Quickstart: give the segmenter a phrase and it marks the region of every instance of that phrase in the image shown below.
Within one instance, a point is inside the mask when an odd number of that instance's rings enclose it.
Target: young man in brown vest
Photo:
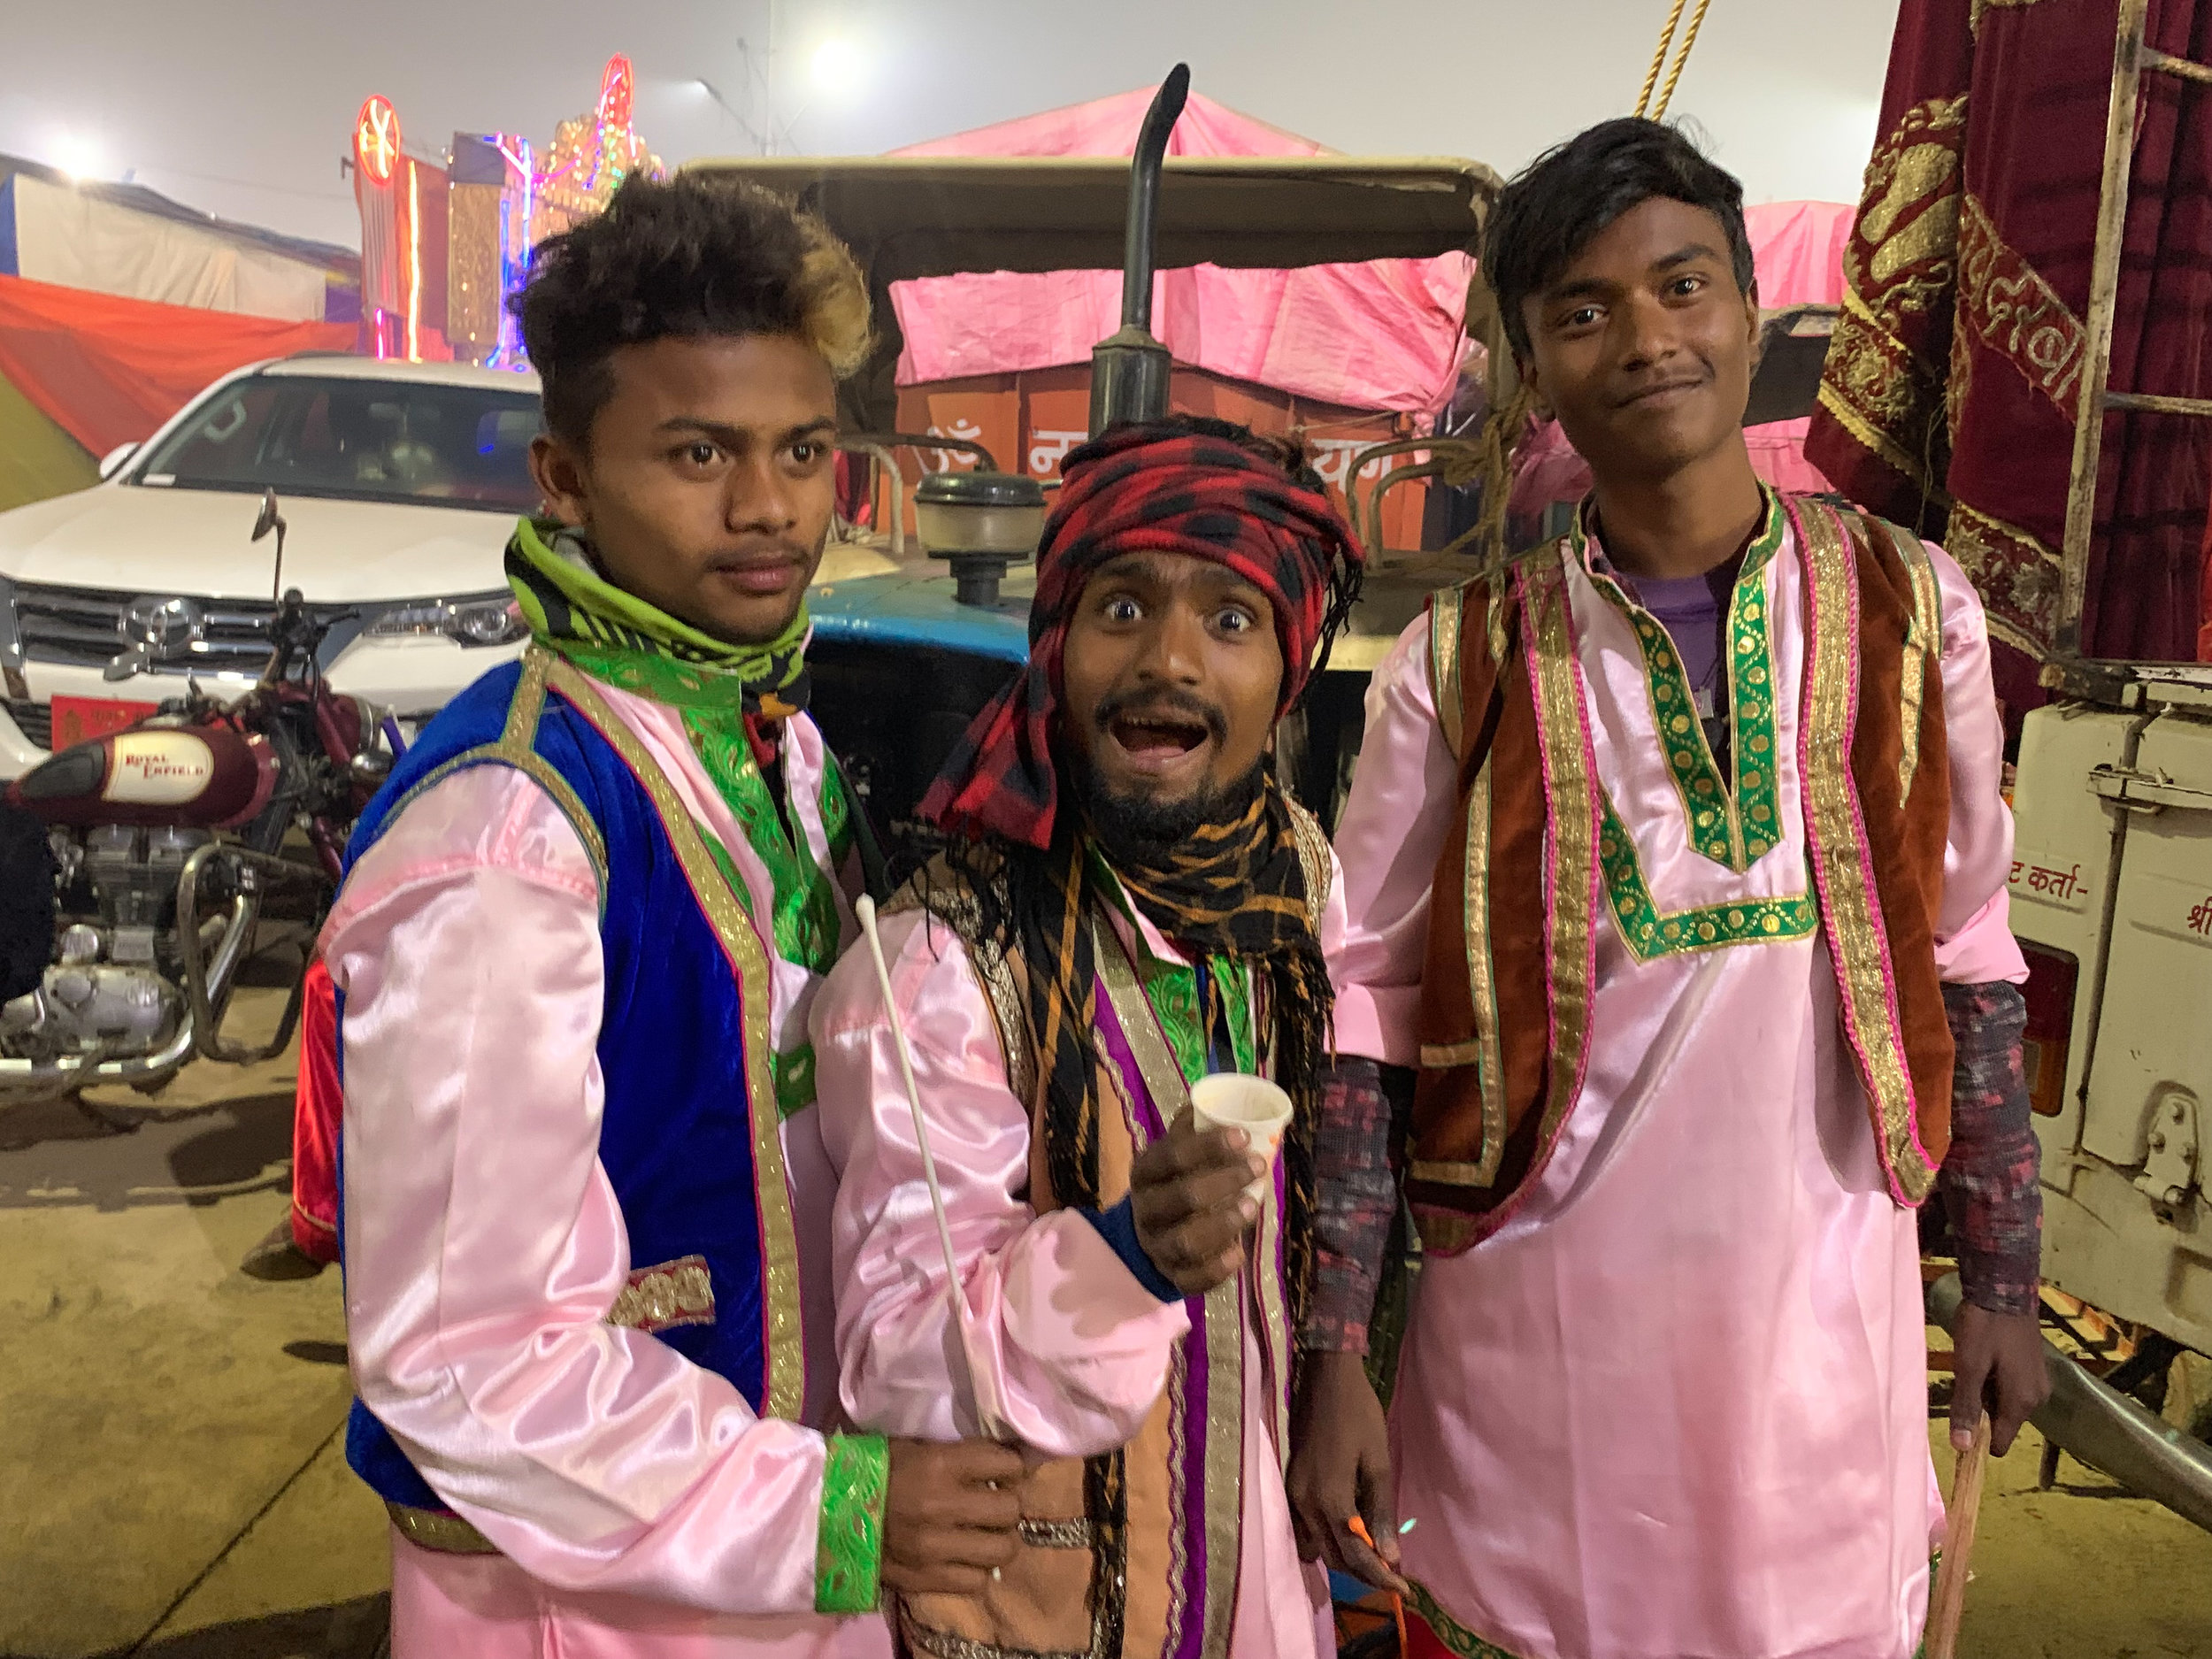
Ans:
[[[1594,127],[1540,160],[1500,197],[1483,250],[1521,371],[1594,470],[1594,488],[1570,534],[1439,598],[1375,674],[1359,773],[1336,841],[1350,913],[1335,1024],[1340,1052],[1418,1071],[1402,1172],[1426,1255],[1408,1325],[1388,1432],[1359,1363],[1360,1330],[1310,1366],[1292,1492],[1308,1539],[1343,1563],[1375,1565],[1346,1534],[1355,1508],[1380,1539],[1402,1515],[1413,1652],[1518,1659],[1908,1659],[1918,1639],[1942,1516],[1929,1460],[1915,1207],[1939,1190],[1959,1236],[1965,1289],[1953,1439],[1991,1409],[2001,1452],[2044,1392],[2036,1310],[2037,1171],[2018,1056],[2024,966],[2005,924],[2011,826],[1999,793],[2001,741],[1980,603],[1954,562],[1896,526],[1761,484],[1741,435],[1759,319],[1740,185],[1667,127],[1626,119]],[[1340,1227],[1377,1181],[1387,1121],[1377,1092],[1323,1156],[1320,1215]],[[1373,1226],[1342,1249],[1359,1270],[1335,1292],[1353,1306],[1382,1249]]]

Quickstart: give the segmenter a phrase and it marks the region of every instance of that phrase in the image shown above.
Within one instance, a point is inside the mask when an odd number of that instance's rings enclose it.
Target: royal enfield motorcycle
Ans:
[[[50,883],[50,949],[35,983],[0,1005],[0,1102],[120,1083],[152,1093],[196,1056],[242,1064],[275,1056],[288,1041],[298,1016],[305,947],[274,1037],[257,1043],[226,1037],[223,1023],[241,973],[274,915],[312,930],[335,892],[346,833],[389,769],[401,744],[396,726],[369,704],[332,690],[323,674],[327,657],[345,643],[348,614],[310,611],[296,588],[283,592],[271,625],[271,657],[254,687],[228,703],[190,690],[128,728],[66,748],[9,785],[4,798],[18,817],[45,828],[43,848],[30,835],[32,872],[8,872],[20,893]],[[277,582],[281,580],[284,522],[273,491],[265,496],[253,540],[275,533]],[[127,679],[142,665],[127,649],[108,668],[110,679]]]

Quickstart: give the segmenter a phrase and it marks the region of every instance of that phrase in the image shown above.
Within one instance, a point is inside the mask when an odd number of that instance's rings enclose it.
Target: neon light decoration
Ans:
[[[399,120],[393,104],[382,95],[372,95],[364,102],[357,115],[354,138],[355,162],[366,177],[380,185],[390,182],[402,152]]]

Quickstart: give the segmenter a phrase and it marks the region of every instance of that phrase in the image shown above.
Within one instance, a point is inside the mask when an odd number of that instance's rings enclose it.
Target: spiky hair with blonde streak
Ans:
[[[591,422],[614,391],[610,361],[618,349],[663,339],[771,334],[803,340],[841,380],[862,366],[872,345],[870,298],[864,279],[849,252],[822,221],[758,186],[707,173],[686,173],[664,180],[634,175],[619,187],[604,212],[540,244],[533,253],[528,278],[509,303],[520,323],[526,351],[541,379],[548,429],[580,447],[588,443]]]

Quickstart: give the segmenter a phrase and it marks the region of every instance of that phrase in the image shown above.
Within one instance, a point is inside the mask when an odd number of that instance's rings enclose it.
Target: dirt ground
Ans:
[[[0,1110],[0,1655],[40,1659],[143,1655],[169,1659],[373,1659],[382,1640],[388,1580],[381,1509],[343,1466],[342,1423],[349,1396],[337,1275],[276,1285],[245,1279],[236,1263],[288,1204],[291,1064],[284,1058],[246,1071],[197,1067],[150,1102],[124,1090],[96,1091],[90,1112],[65,1102]],[[2039,1445],[2032,1434],[1993,1471],[1960,1652],[1970,1659],[2212,1659],[2212,1537],[2068,1460],[2053,1491],[2034,1489]],[[1950,1470],[1938,1425],[1938,1471],[1947,1489]]]

